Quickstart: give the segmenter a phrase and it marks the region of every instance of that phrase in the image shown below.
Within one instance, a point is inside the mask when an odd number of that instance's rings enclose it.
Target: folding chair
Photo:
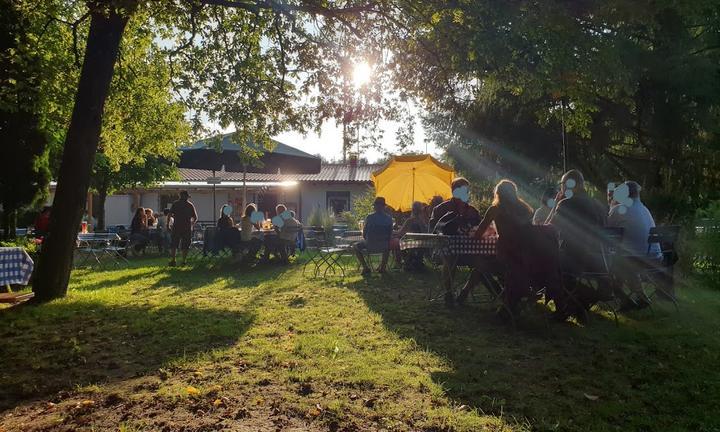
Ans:
[[[318,227],[304,229],[305,237],[305,242],[306,246],[305,251],[308,258],[303,267],[303,275],[304,275],[308,266],[313,267],[313,277],[315,277],[319,274],[320,268],[325,260],[321,253],[321,248],[326,247],[325,231],[324,228]]]
[[[680,226],[660,226],[651,229],[648,238],[648,255],[653,244],[659,244],[662,256],[662,260],[645,260],[646,266],[640,274],[641,280],[648,282],[654,288],[649,292],[644,294],[650,299],[655,297],[659,292],[661,298],[667,299],[672,302],[676,310],[679,311],[679,306],[677,298],[674,291],[674,265],[677,260],[675,245],[679,236]]]
[[[594,307],[600,307],[611,313],[617,326],[618,323],[617,312],[619,308],[619,299],[615,296],[614,289],[617,283],[612,270],[613,259],[617,252],[616,245],[621,244],[625,229],[617,227],[607,227],[601,229],[598,238],[599,242],[597,252],[592,252],[586,255],[589,264],[593,267],[576,273],[564,271],[561,280],[561,286],[568,299],[574,303],[585,320],[589,319],[588,311]],[[594,299],[584,302],[582,290],[586,287],[593,291]],[[575,283],[569,286],[564,282],[569,279],[575,279]],[[604,284],[608,292],[600,292]]]

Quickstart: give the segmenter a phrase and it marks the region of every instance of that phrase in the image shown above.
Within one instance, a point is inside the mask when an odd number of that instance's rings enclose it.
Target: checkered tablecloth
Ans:
[[[28,285],[34,266],[34,262],[23,248],[15,247],[4,247],[0,249],[0,285]]]
[[[480,239],[464,236],[453,236],[430,234],[413,234],[404,236],[400,242],[400,246],[401,250],[414,249],[430,249],[435,250],[444,255],[496,255],[497,236],[491,236]]]

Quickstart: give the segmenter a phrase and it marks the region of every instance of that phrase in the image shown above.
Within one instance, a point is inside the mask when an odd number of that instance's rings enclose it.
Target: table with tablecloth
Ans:
[[[485,257],[489,260],[495,260],[497,253],[497,246],[498,236],[494,235],[478,238],[460,235],[448,235],[425,233],[407,233],[400,241],[400,250],[413,250],[421,249],[429,251],[431,256],[436,256],[442,259],[442,273],[443,285],[446,292],[452,291],[456,268],[460,265],[475,265],[478,259]],[[488,277],[484,282],[488,288],[495,292],[499,289]],[[432,291],[427,295],[432,298]]]
[[[34,266],[33,260],[23,248],[17,247],[0,247],[0,285],[28,285]]]
[[[400,241],[400,250],[421,249],[426,249],[435,251],[444,256],[477,255],[495,256],[498,252],[496,251],[498,236],[488,236],[478,239],[474,237],[458,235],[448,235],[424,233],[407,233]]]

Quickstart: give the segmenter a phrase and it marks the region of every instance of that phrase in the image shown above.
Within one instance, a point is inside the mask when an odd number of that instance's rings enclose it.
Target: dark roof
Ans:
[[[379,169],[383,165],[375,164],[359,165],[355,167],[344,164],[322,164],[319,174],[289,174],[285,175],[279,174],[247,173],[246,181],[288,181],[313,182],[352,183],[371,183],[371,173]],[[212,176],[212,172],[208,170],[203,170],[183,168],[179,168],[180,177],[184,181],[206,181],[207,178]],[[225,181],[242,181],[243,177],[243,172],[216,172],[215,175]]]
[[[240,151],[240,146],[232,141],[233,132],[215,137],[200,140],[189,146],[181,147],[180,150],[196,150],[208,148],[213,146],[213,140],[221,139],[221,146],[223,151]],[[248,146],[260,151],[299,157],[312,158],[319,158],[315,156],[275,140],[272,140],[274,147],[272,150],[268,150],[257,145],[249,141]]]

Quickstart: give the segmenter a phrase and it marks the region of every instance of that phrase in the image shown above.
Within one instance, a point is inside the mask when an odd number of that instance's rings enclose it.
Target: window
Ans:
[[[350,210],[350,191],[327,191],[326,194],[326,202],[327,208],[331,211],[336,215],[338,215],[343,212]]]

